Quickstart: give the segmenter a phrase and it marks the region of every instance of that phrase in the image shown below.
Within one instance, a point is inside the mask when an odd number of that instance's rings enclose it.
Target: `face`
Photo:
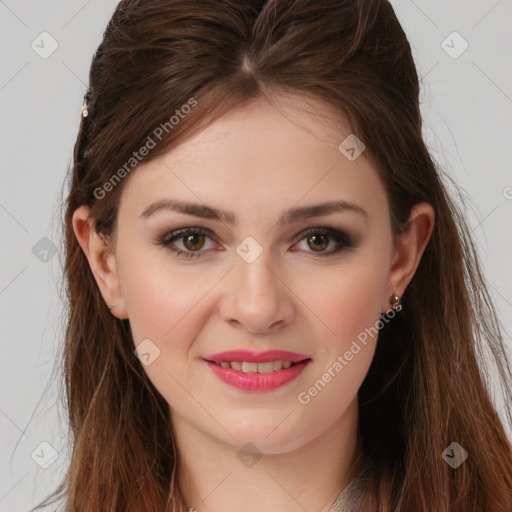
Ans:
[[[380,313],[389,310],[390,277],[393,249],[386,190],[364,153],[353,161],[337,148],[351,132],[344,120],[326,122],[328,113],[322,105],[282,96],[278,109],[263,100],[225,115],[193,138],[159,158],[140,165],[129,178],[120,201],[115,252],[116,274],[136,347],[143,342],[147,375],[169,404],[173,418],[227,444],[240,447],[250,440],[266,453],[281,453],[304,445],[334,425],[354,402],[374,355],[376,336],[366,334],[378,322]],[[223,361],[247,361],[241,370],[211,363],[217,353],[243,349],[273,365],[274,372],[258,374],[241,371],[269,371],[271,366],[251,364],[250,355],[220,356]],[[296,364],[280,370],[278,360],[294,360]],[[262,354],[271,350],[292,351],[296,356],[278,354]],[[176,203],[190,206],[176,209]]]

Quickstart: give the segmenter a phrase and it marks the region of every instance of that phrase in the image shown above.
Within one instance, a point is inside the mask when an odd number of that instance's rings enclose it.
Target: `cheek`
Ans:
[[[378,269],[368,266],[365,272],[339,272],[337,278],[322,282],[315,293],[310,294],[311,304],[315,305],[315,312],[322,322],[315,322],[317,329],[315,335],[317,342],[316,350],[317,360],[296,397],[299,409],[308,424],[306,430],[311,435],[317,435],[325,426],[333,423],[357,398],[358,391],[367,374],[375,352],[378,332],[377,328],[380,312],[380,289],[382,276]],[[321,422],[309,422],[309,418],[322,418]]]
[[[324,340],[322,344],[324,349],[330,352],[334,350],[343,351],[368,328],[375,325],[379,318],[383,291],[386,281],[386,274],[383,268],[371,260],[366,260],[362,257],[354,257],[353,261],[324,273],[324,277],[318,276],[311,282],[307,280],[301,280],[302,285],[297,295],[306,298],[305,303],[310,304],[312,311],[319,320],[314,324],[319,327],[318,336],[319,341]]]
[[[374,251],[368,251],[343,265],[339,266],[324,278],[316,279],[316,286],[312,287],[310,282],[302,281],[302,295],[308,290],[307,303],[312,305],[312,309],[317,319],[314,323],[315,329],[317,364],[313,373],[298,399],[299,403],[307,407],[312,414],[318,412],[324,414],[329,410],[329,403],[338,403],[327,415],[335,415],[345,408],[355,398],[372,362],[377,342],[382,295],[386,282],[386,268],[370,255]]]
[[[123,296],[129,317],[130,325],[135,345],[148,338],[155,342],[161,351],[165,351],[172,345],[172,350],[179,354],[180,344],[184,348],[194,336],[194,329],[199,331],[203,318],[207,313],[205,309],[205,297],[218,279],[216,275],[211,276],[202,274],[199,280],[193,266],[179,266],[170,264],[170,257],[163,252],[158,258],[139,249],[130,251],[130,247],[125,247],[119,262],[118,271]]]
[[[129,317],[130,327],[135,347],[143,342],[144,352],[149,345],[151,354],[150,364],[144,364],[143,368],[151,382],[169,404],[185,416],[191,407],[190,392],[202,403],[207,403],[195,374],[197,363],[191,363],[193,342],[200,334],[211,313],[211,301],[209,292],[218,280],[218,276],[201,275],[200,279],[192,267],[170,265],[164,254],[163,258],[144,257],[144,251],[139,250],[125,252],[126,257],[120,260],[118,270],[124,299]],[[196,413],[200,416],[202,412],[200,407]]]

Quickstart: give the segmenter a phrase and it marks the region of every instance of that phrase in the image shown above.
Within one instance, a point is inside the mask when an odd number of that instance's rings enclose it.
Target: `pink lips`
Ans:
[[[292,362],[299,362],[309,358],[309,356],[307,355],[281,350],[273,350],[262,352],[253,352],[246,350],[234,350],[213,354],[203,358],[208,361],[213,361],[217,363],[224,361],[233,362],[231,361],[262,362],[266,362],[274,360],[288,360]]]
[[[309,356],[287,351],[275,350],[256,353],[244,350],[237,350],[214,354],[204,358],[209,367],[218,378],[224,382],[232,386],[245,391],[257,391],[261,392],[273,390],[283,385],[297,377],[304,369],[311,360]],[[296,363],[290,367],[264,374],[254,373],[247,373],[229,368],[225,368],[216,363],[224,361],[232,362],[233,361],[262,363],[274,360],[286,360]]]

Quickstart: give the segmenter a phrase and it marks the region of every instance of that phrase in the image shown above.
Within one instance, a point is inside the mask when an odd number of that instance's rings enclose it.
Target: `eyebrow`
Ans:
[[[215,208],[202,204],[167,199],[163,199],[155,202],[144,209],[140,216],[142,218],[147,218],[160,211],[171,211],[194,216],[201,218],[220,221],[231,225],[236,224],[236,218],[233,212]],[[356,204],[342,200],[326,202],[314,205],[293,208],[284,213],[278,221],[278,225],[284,225],[291,224],[312,218],[339,212],[352,212],[361,215],[368,224],[369,216],[368,212]]]

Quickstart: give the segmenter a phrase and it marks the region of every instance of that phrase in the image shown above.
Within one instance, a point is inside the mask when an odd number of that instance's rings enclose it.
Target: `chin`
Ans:
[[[237,450],[243,449],[249,451],[253,450],[268,454],[276,454],[288,452],[299,448],[317,435],[317,431],[304,432],[304,425],[291,424],[289,420],[293,416],[293,412],[286,421],[286,415],[281,412],[274,416],[263,413],[267,415],[266,421],[262,421],[262,409],[253,414],[245,415],[243,422],[236,418],[222,421],[222,425],[231,425],[226,429],[229,433],[222,431],[221,440]],[[250,444],[254,447],[246,446]]]

